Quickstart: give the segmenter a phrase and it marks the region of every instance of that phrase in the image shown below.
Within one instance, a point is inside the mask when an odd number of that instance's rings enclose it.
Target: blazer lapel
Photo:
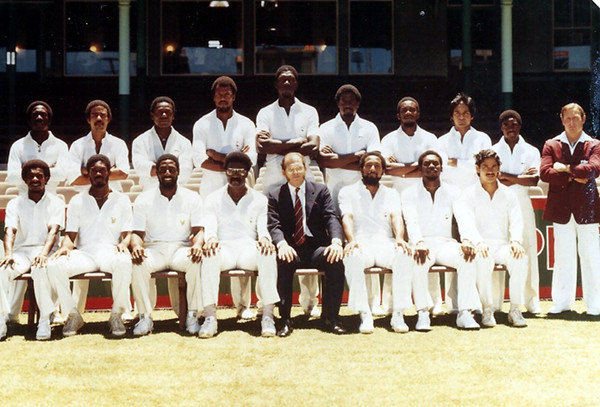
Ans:
[[[306,189],[305,202],[305,208],[307,223],[308,225],[308,220],[310,217],[311,212],[314,205],[316,192],[315,191],[312,184],[308,182],[305,182]]]

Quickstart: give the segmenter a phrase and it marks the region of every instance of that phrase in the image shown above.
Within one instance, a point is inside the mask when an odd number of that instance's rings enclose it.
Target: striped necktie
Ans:
[[[294,207],[295,226],[294,231],[294,241],[297,246],[302,245],[305,241],[305,236],[303,222],[303,216],[302,205],[300,200],[299,195],[300,188],[296,187],[296,193]]]

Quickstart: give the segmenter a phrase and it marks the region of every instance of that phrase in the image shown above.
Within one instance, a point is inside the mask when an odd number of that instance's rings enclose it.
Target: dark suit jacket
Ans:
[[[600,173],[600,142],[596,139],[578,143],[572,155],[568,145],[556,139],[552,139],[545,142],[541,158],[540,175],[542,180],[549,183],[549,188],[546,206],[544,213],[544,219],[561,224],[567,224],[572,213],[578,224],[600,223],[600,199],[596,186],[595,179]],[[555,162],[570,164],[571,173],[558,172],[552,168]],[[589,179],[585,185],[573,180],[574,177]]]
[[[306,180],[306,189],[305,205],[306,223],[318,246],[327,246],[331,243],[331,239],[336,237],[343,241],[343,232],[339,217],[336,213],[332,199],[326,185]],[[295,222],[294,213],[294,207],[287,182],[285,184],[269,193],[268,200],[268,228],[275,246],[284,239],[291,245],[295,246],[293,237]]]

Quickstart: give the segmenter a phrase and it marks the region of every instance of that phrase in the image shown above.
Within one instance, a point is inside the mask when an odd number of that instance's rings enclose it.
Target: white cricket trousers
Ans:
[[[358,236],[357,240],[359,248],[343,259],[346,280],[349,288],[348,304],[348,308],[353,311],[358,313],[363,312],[371,312],[371,304],[369,300],[369,286],[371,283],[370,276],[365,276],[364,269],[375,266],[393,269],[401,266],[400,260],[401,250],[397,250],[394,239],[382,236]]]
[[[68,256],[61,256],[48,263],[48,272],[49,280],[58,295],[62,311],[67,314],[76,309],[77,305],[71,293],[69,278],[79,274],[97,271],[103,271],[111,274],[111,280],[113,301],[112,312],[122,313],[130,309],[129,287],[131,282],[132,270],[131,258],[129,254],[119,253],[114,245],[99,245],[93,248],[72,250]]]
[[[489,309],[496,310],[498,304],[496,303],[497,297],[494,293],[494,276],[493,278],[495,264],[502,264],[506,266],[509,276],[509,291],[511,307],[516,306],[525,305],[525,286],[527,278],[528,259],[526,255],[519,259],[514,258],[510,252],[510,244],[498,241],[487,241],[490,248],[488,257],[483,258],[478,255],[474,260],[477,272],[477,285],[483,309]]]
[[[445,238],[425,238],[424,242],[430,252],[429,257],[423,265],[414,264],[412,272],[402,272],[399,277],[399,281],[395,283],[393,293],[399,292],[398,299],[394,293],[394,303],[398,302],[402,305],[398,307],[394,306],[394,311],[400,311],[411,306],[410,301],[410,290],[411,283],[410,278],[412,278],[413,296],[417,310],[432,307],[434,303],[429,295],[428,285],[429,281],[429,270],[433,264],[448,266],[456,269],[457,295],[457,305],[459,310],[473,310],[480,309],[481,305],[476,283],[476,267],[474,263],[465,261],[460,244],[454,240]],[[435,287],[439,294],[439,284]]]
[[[0,316],[5,316],[14,311],[11,310],[12,304],[10,294],[12,294],[11,286],[15,278],[25,273],[30,269],[32,260],[40,253],[42,246],[21,247],[13,252],[14,264],[14,268],[7,268],[0,270]],[[40,312],[40,319],[48,318],[51,313],[55,311],[55,308],[51,286],[48,277],[46,268],[32,267],[31,274],[34,284],[34,291],[36,299]],[[20,308],[14,315],[20,313]]]
[[[577,280],[577,252],[580,259],[583,299],[587,309],[596,312],[600,310],[600,250],[599,223],[587,224],[578,224],[572,215],[567,224],[554,223],[554,249],[555,261],[552,279],[552,298],[555,306],[568,310],[574,302]]]
[[[203,258],[201,270],[202,286],[202,298],[203,306],[214,305],[218,305],[218,300],[221,271],[233,269],[241,269],[258,271],[258,285],[260,288],[262,304],[269,305],[279,302],[279,296],[277,290],[277,266],[275,254],[267,255],[262,255],[258,249],[256,241],[247,239],[240,239],[238,240],[220,241],[220,248],[216,254],[212,256]]]
[[[186,296],[189,311],[202,311],[200,271],[201,263],[193,263],[189,254],[190,246],[177,242],[170,243],[161,243],[149,244],[145,246],[145,252],[146,256],[140,265],[133,264],[132,279],[132,288],[133,294],[138,310],[140,314],[151,315],[155,304],[152,299],[151,280],[151,273],[156,271],[169,270],[184,272],[186,273],[187,292]]]

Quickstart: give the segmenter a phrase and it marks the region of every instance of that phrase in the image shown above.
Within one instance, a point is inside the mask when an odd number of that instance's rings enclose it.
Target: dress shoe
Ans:
[[[346,334],[346,330],[340,322],[333,322],[329,320],[324,320],[323,325],[324,331],[338,335],[341,335]]]
[[[286,337],[290,336],[293,330],[291,323],[291,321],[287,320],[288,321],[284,321],[282,326],[281,326],[277,332],[277,336],[280,337]]]

